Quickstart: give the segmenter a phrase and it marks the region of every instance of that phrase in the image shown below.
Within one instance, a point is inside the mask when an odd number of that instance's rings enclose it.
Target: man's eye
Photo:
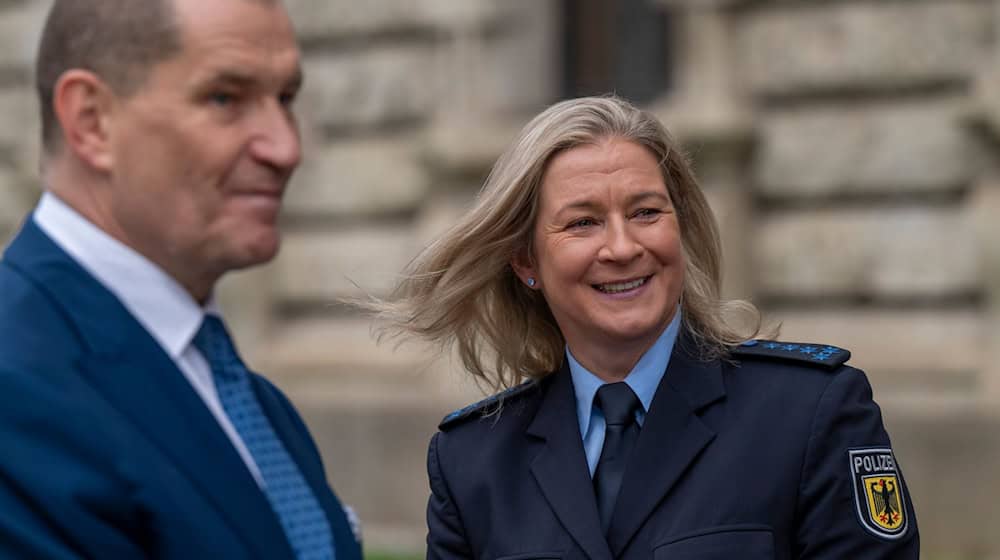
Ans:
[[[223,92],[214,92],[209,97],[210,102],[216,105],[221,106],[227,106],[231,104],[235,101],[235,96],[231,94]]]
[[[291,107],[294,103],[297,97],[297,92],[289,92],[283,93],[279,96],[279,102],[282,106],[287,107]]]

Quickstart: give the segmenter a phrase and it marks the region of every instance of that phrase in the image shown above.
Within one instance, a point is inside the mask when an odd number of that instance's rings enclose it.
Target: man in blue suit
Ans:
[[[329,488],[318,451],[295,409],[273,385],[247,370],[233,346],[211,293],[223,273],[271,260],[279,248],[278,213],[284,189],[300,158],[300,140],[291,107],[301,82],[299,53],[289,19],[279,0],[56,0],[47,20],[38,55],[37,78],[43,125],[45,193],[0,263],[0,558],[76,558],[361,559],[360,546],[344,508]]]

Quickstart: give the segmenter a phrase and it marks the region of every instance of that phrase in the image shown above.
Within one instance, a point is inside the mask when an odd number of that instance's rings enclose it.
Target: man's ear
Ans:
[[[522,282],[530,288],[535,289],[539,287],[539,275],[530,248],[524,247],[514,253],[510,261],[510,264],[515,273]]]
[[[109,134],[111,113],[115,96],[107,84],[92,72],[79,69],[73,69],[64,73],[56,83],[53,98],[54,112],[59,121],[63,135],[64,149],[71,151],[81,160],[100,171],[109,171],[114,163]]]

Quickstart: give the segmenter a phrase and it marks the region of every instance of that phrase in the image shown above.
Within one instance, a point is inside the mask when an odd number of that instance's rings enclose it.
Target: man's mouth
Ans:
[[[595,288],[603,293],[611,294],[615,294],[633,290],[645,284],[651,276],[641,278],[627,281],[598,284],[591,285]]]

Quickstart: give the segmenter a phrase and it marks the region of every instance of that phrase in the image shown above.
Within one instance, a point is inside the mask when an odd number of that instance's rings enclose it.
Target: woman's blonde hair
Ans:
[[[700,356],[706,359],[726,356],[728,346],[749,339],[759,331],[760,321],[755,308],[745,301],[720,301],[721,271],[721,244],[713,214],[694,177],[685,154],[681,153],[661,123],[653,116],[616,97],[587,97],[556,103],[530,121],[495,164],[469,213],[411,262],[389,299],[370,301],[366,306],[377,311],[384,332],[415,335],[450,348],[454,343],[464,367],[478,380],[495,389],[513,386],[528,378],[540,378],[558,369],[564,357],[565,341],[542,294],[523,285],[509,265],[515,254],[531,246],[545,166],[557,152],[618,136],[648,148],[658,159],[669,194],[677,212],[685,258],[684,285],[681,299],[683,323],[682,331],[693,340]],[[752,317],[749,333],[730,327],[722,316],[731,311],[741,311]]]

